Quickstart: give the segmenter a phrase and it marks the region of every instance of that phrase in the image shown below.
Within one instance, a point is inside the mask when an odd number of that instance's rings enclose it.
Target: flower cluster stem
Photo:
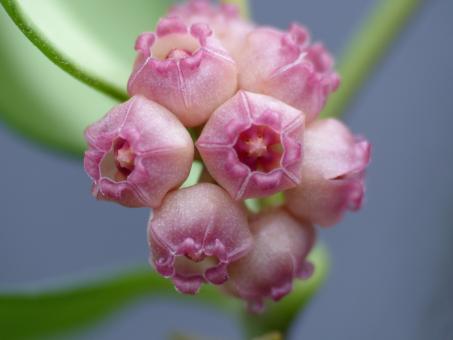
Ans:
[[[342,78],[342,83],[338,91],[331,96],[327,106],[321,115],[322,118],[341,116],[354,99],[365,82],[372,74],[378,64],[388,53],[392,45],[406,26],[411,18],[423,4],[423,0],[381,0],[367,18],[363,21],[362,28],[358,30],[356,34],[346,48],[340,63],[339,72]]]

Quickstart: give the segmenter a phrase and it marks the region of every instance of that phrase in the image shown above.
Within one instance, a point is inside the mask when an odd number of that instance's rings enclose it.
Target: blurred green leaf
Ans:
[[[83,136],[84,128],[107,112],[118,101],[107,97],[81,83],[59,69],[26,39],[4,10],[0,8],[0,60],[1,66],[0,89],[0,118],[16,130],[30,138],[62,151],[80,155],[85,147]],[[155,22],[171,1],[167,0],[153,1],[143,0],[117,1],[113,7],[111,0],[80,0],[76,1],[48,0],[29,0],[15,1],[1,0],[2,6],[11,5],[19,6],[28,21],[27,25],[40,30],[26,32],[41,40],[33,42],[43,48],[50,45],[39,45],[48,41],[55,50],[48,50],[47,56],[61,67],[75,67],[86,76],[110,84],[124,93],[128,74],[132,66],[135,53],[133,47],[136,36],[143,31],[153,29]]]
[[[103,319],[130,303],[143,298],[174,298],[182,301],[195,303],[200,302],[223,310],[236,318],[243,315],[243,305],[240,301],[222,294],[214,286],[204,286],[197,297],[188,297],[180,294],[175,291],[170,281],[162,278],[146,267],[133,272],[126,273],[100,281],[83,284],[56,290],[36,291],[32,290],[16,292],[6,292],[0,293],[0,338],[11,340],[51,336],[80,329]],[[328,265],[327,256],[323,247],[315,249],[311,257],[316,267],[315,275],[307,281],[302,282],[296,286],[296,291],[277,304],[271,304],[267,313],[262,316],[246,316],[246,322],[253,322],[249,327],[250,334],[252,329],[259,332],[263,329],[277,330],[285,333],[287,329],[280,329],[288,324],[316,292],[324,280]],[[288,322],[282,322],[282,318],[288,318]],[[264,331],[254,335],[263,335]]]
[[[10,340],[49,336],[79,329],[105,318],[126,305],[140,298],[153,297],[157,298],[170,297],[181,299],[187,302],[190,298],[177,293],[169,280],[163,278],[152,272],[150,268],[144,268],[133,272],[129,272],[97,282],[89,283],[63,289],[52,290],[41,292],[29,291],[17,293],[6,293],[0,294],[0,338]],[[231,300],[221,295],[212,287],[206,286],[201,291],[198,298],[192,300],[207,302],[216,306],[231,306]]]
[[[94,87],[119,100],[126,98],[125,85],[132,66],[132,59],[125,58],[126,54],[122,50],[131,50],[136,37],[141,31],[153,29],[152,24],[165,11],[169,4],[170,0],[152,1],[137,0],[124,2],[117,2],[112,7],[112,2],[104,0],[92,1],[85,0],[73,1],[49,0],[0,0],[10,17],[32,43],[37,47],[54,63],[73,76],[89,85]]]

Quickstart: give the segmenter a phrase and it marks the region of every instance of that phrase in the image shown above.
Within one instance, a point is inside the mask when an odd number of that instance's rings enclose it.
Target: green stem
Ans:
[[[39,30],[28,17],[17,0],[0,0],[0,2],[10,17],[29,40],[49,59],[63,70],[70,74],[84,83],[102,92],[111,97],[120,101],[124,101],[128,97],[126,93],[123,89],[100,76],[94,74],[89,70],[80,65],[59,49],[41,34]]]
[[[322,118],[341,116],[355,97],[364,83],[370,76],[378,64],[389,51],[391,44],[395,41],[407,24],[411,17],[422,4],[423,0],[382,0],[368,18],[365,19],[363,26],[349,44],[341,60],[339,71],[342,78],[342,83],[339,90],[334,94],[331,97],[326,108],[321,115]]]
[[[254,340],[284,340],[282,334],[278,332],[274,332],[258,337],[252,339]]]

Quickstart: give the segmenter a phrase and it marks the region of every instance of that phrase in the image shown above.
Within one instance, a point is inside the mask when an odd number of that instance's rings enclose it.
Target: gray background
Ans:
[[[368,174],[367,204],[360,213],[348,216],[340,225],[320,233],[332,253],[333,265],[328,282],[292,330],[292,339],[326,340],[397,339],[453,339],[453,164],[453,136],[452,81],[453,71],[452,24],[453,4],[452,0],[437,0],[428,3],[366,87],[346,117],[353,130],[367,136],[374,145],[373,162]],[[0,122],[0,286],[13,286],[95,274],[132,264],[145,263],[147,258],[145,230],[148,211],[123,209],[113,205],[97,203],[89,196],[89,181],[78,162],[61,158],[33,146],[10,132]],[[240,333],[235,323],[216,311],[168,302],[151,304],[146,300],[115,315],[103,323],[74,337],[78,339],[161,339],[171,330],[178,329],[219,339],[239,339]],[[375,1],[365,0],[322,1],[318,0],[266,2],[255,0],[253,4],[254,15],[258,22],[285,27],[290,19],[302,21],[338,55],[351,33]]]

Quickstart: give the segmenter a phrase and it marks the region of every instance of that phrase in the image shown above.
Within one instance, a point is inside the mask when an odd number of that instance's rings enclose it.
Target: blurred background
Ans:
[[[290,338],[316,340],[453,339],[453,113],[452,104],[453,48],[451,42],[453,30],[453,2],[449,0],[428,1],[363,90],[345,117],[352,130],[368,137],[374,145],[373,161],[368,173],[366,205],[358,214],[349,214],[340,225],[320,233],[331,252],[332,266],[328,281],[292,329]],[[124,209],[118,206],[96,202],[90,195],[90,182],[83,170],[81,161],[50,152],[12,132],[4,122],[0,121],[0,287],[15,288],[58,281],[71,282],[109,272],[131,265],[146,264],[148,255],[145,230],[149,211]],[[201,335],[213,339],[240,339],[240,331],[236,323],[219,312],[196,305],[184,305],[170,301],[150,302],[146,299],[116,314],[93,328],[76,333],[69,339],[162,339],[175,330]],[[350,36],[377,0],[344,0],[264,1],[252,0],[252,12],[256,22],[286,28],[290,21],[299,21],[311,28],[315,39],[323,41],[338,57]],[[47,85],[39,91],[40,102],[35,105],[37,111],[45,109],[45,103],[59,103],[67,115],[83,115],[87,112],[77,112],[72,103],[84,97],[85,110],[92,110],[99,116],[106,112],[113,103],[59,70],[24,38],[0,8],[0,35],[8,34],[25,52],[21,56],[33,86]],[[15,92],[16,104],[30,110],[28,99]],[[88,28],[99,12],[84,15]],[[13,78],[4,91],[18,91]],[[117,52],[133,58],[132,39],[130,50]],[[110,20],[113,28],[120,18],[113,16]],[[112,39],[106,26],[101,34]],[[61,88],[58,94],[51,91],[52,86]],[[6,72],[0,64],[0,78]],[[0,107],[9,107],[5,101]]]

